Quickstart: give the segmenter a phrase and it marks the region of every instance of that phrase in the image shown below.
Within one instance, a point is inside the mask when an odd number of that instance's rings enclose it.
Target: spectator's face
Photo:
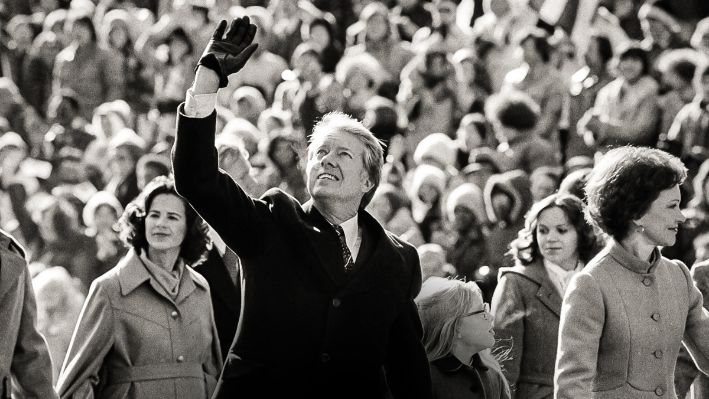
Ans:
[[[311,54],[303,54],[302,56],[295,60],[294,68],[303,81],[316,82],[318,81],[322,71],[322,68],[317,57]]]
[[[297,165],[297,159],[295,151],[291,143],[284,141],[279,141],[276,145],[273,154],[274,162],[284,167],[293,167]]]
[[[541,58],[534,44],[533,40],[527,39],[520,44],[521,46],[524,61],[529,64],[536,64],[541,62]]]
[[[372,16],[367,22],[366,27],[366,35],[368,39],[375,41],[384,39],[386,37],[388,29],[388,22],[385,15],[378,13]]]
[[[575,267],[578,261],[578,234],[576,230],[569,220],[565,212],[560,207],[552,207],[544,210],[540,213],[537,220],[538,224],[535,232],[540,254],[546,259],[559,266],[568,270]]]
[[[58,176],[60,181],[66,183],[77,183],[83,180],[84,175],[84,171],[80,161],[73,159],[65,159],[60,163]]]
[[[506,194],[501,192],[497,192],[492,195],[491,200],[494,211],[498,218],[499,219],[503,220],[509,217],[509,215],[512,209],[512,199]]]
[[[600,55],[599,48],[597,40],[591,40],[585,53],[584,54],[584,59],[586,64],[591,68],[598,69],[602,67],[603,63]]]
[[[709,30],[705,32],[704,32],[699,43],[698,50],[709,51]]]
[[[189,51],[189,47],[187,43],[183,40],[178,38],[173,38],[169,44],[169,50],[171,57],[173,61],[179,61],[183,59],[187,55]]]
[[[435,8],[436,12],[435,14],[438,18],[441,24],[449,26],[454,24],[456,15],[456,6],[454,2],[450,1],[439,1]]]
[[[461,126],[458,130],[457,134],[459,138],[461,138],[467,150],[470,150],[481,147],[483,145],[483,141],[477,129],[473,123],[468,123],[468,124]]]
[[[314,43],[321,49],[327,47],[330,43],[331,39],[329,33],[325,27],[321,25],[315,25],[311,27],[309,35],[310,35],[309,39]]]
[[[57,123],[63,126],[69,126],[73,120],[76,115],[76,113],[70,101],[61,97],[55,96],[48,106],[48,118],[55,123]]]
[[[454,346],[459,345],[465,348],[470,348],[478,351],[492,347],[495,342],[493,327],[493,316],[489,312],[489,307],[483,308],[483,302],[481,297],[477,302],[477,306],[471,307],[467,313],[461,317],[459,327],[454,340]]]
[[[675,185],[674,187],[661,191],[657,199],[651,205],[649,210],[640,218],[632,223],[643,227],[639,233],[643,241],[655,246],[670,246],[674,245],[679,225],[685,221],[685,216],[680,212],[679,204],[681,196],[679,185]]]
[[[59,8],[59,5],[57,0],[40,0],[39,5],[39,9],[45,12],[46,13],[48,13],[55,10]]]
[[[12,38],[17,44],[19,48],[28,48],[31,46],[33,38],[33,33],[31,28],[29,24],[20,24],[12,33]]]
[[[171,194],[159,194],[153,200],[149,209],[146,213],[145,222],[145,233],[149,248],[149,251],[163,251],[179,249],[186,235],[186,219],[185,206],[183,200],[176,196]]]
[[[106,205],[102,205],[97,208],[94,214],[94,222],[97,232],[112,232],[112,227],[117,221],[117,216],[114,209],[110,206]]]
[[[370,180],[363,161],[366,148],[357,136],[343,132],[333,132],[316,139],[317,140],[311,143],[308,153],[307,173],[308,185],[308,190],[314,200],[326,200],[339,199],[347,203],[361,200],[362,196],[372,188]]]
[[[555,180],[548,175],[541,173],[537,174],[532,174],[530,181],[531,181],[531,185],[530,189],[532,194],[533,201],[536,202],[554,193],[557,189]]]
[[[468,83],[474,81],[476,77],[474,63],[472,59],[469,58],[462,61],[460,65],[462,74],[463,83]]]
[[[128,40],[128,34],[124,27],[120,26],[115,26],[110,30],[109,37],[109,41],[111,45],[115,48],[123,48],[126,44]]]
[[[476,218],[474,213],[468,208],[464,206],[456,205],[454,211],[453,228],[457,231],[464,232],[470,229],[476,222]]]
[[[627,82],[631,83],[635,83],[642,75],[643,65],[642,61],[634,57],[626,57],[621,59],[619,65],[619,70],[620,74]]]
[[[70,36],[72,43],[81,46],[86,45],[92,42],[92,36],[90,28],[81,22],[76,22],[72,24]]]
[[[133,172],[135,167],[133,158],[131,156],[129,151],[124,147],[119,147],[111,152],[110,163],[111,171],[114,177],[118,177],[122,179],[128,176]]]
[[[155,178],[159,176],[164,175],[158,169],[149,165],[143,167],[136,170],[138,187],[141,190],[150,182]]]
[[[423,202],[430,205],[434,203],[439,197],[439,193],[435,185],[429,182],[424,182],[420,187],[418,191],[418,198]]]
[[[651,37],[655,41],[663,45],[667,43],[671,38],[672,34],[665,24],[659,21],[652,18],[640,20],[643,32],[646,37]]]

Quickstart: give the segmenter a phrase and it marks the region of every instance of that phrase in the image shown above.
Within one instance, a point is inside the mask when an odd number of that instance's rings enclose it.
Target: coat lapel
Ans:
[[[540,262],[536,262],[525,267],[524,275],[539,284],[539,287],[535,295],[544,305],[558,317],[560,317],[560,312],[562,303],[562,299],[558,292],[554,287],[546,272],[542,263]]]
[[[301,223],[301,230],[305,236],[311,250],[320,267],[324,269],[331,282],[339,287],[345,282],[347,277],[345,273],[342,257],[339,251],[339,242],[336,233],[330,224],[313,205],[312,199],[302,206],[310,223]]]

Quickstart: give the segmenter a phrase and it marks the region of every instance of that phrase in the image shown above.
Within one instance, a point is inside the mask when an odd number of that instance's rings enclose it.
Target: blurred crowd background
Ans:
[[[14,235],[28,251],[39,310],[39,324],[55,360],[63,358],[90,282],[114,266],[126,252],[115,226],[126,205],[156,176],[169,174],[177,107],[193,81],[195,65],[219,20],[248,15],[257,26],[257,53],[220,93],[217,107],[220,168],[249,174],[247,190],[256,197],[271,187],[279,187],[304,203],[308,197],[303,173],[308,135],[317,119],[331,111],[343,111],[363,121],[387,146],[382,183],[368,209],[385,227],[418,247],[424,276],[459,276],[478,282],[487,301],[493,296],[499,267],[514,264],[508,246],[524,226],[524,216],[533,203],[559,190],[583,197],[582,186],[595,158],[610,146],[628,144],[657,146],[680,157],[690,169],[681,204],[688,219],[675,246],[662,251],[691,265],[709,257],[709,1],[674,1],[610,0],[388,0],[298,0],[3,0],[0,9],[0,227]]]

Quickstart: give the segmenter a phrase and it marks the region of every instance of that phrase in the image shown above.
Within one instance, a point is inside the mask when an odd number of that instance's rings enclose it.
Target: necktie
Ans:
[[[347,245],[345,235],[343,230],[341,226],[335,224],[334,228],[339,239],[341,248],[341,253],[345,270],[348,273],[352,271],[354,267],[354,262],[350,251]]]

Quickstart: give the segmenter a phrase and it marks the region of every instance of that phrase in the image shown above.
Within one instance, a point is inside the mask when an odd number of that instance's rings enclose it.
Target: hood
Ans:
[[[518,169],[494,175],[489,178],[485,186],[483,193],[487,216],[491,223],[505,222],[509,224],[513,224],[521,220],[529,209],[532,203],[529,176],[523,171]],[[510,196],[512,200],[511,209],[508,215],[497,215],[492,204],[492,196],[498,192],[503,192]]]

